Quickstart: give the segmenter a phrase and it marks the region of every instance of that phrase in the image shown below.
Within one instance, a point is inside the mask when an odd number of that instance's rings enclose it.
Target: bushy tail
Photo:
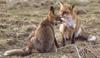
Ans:
[[[26,49],[16,49],[5,51],[6,52],[2,55],[7,56],[16,55],[25,56],[31,54],[31,50],[24,48]]]

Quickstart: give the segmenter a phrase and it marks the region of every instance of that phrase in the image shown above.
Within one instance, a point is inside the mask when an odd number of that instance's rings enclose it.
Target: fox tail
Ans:
[[[31,54],[31,50],[27,48],[23,48],[25,49],[16,49],[5,51],[3,55],[5,56],[18,55],[25,56]]]

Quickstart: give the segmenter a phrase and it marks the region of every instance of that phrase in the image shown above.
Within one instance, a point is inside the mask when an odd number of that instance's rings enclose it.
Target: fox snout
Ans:
[[[75,29],[76,25],[75,21],[70,17],[61,17],[61,19],[64,23],[65,26],[70,29]]]

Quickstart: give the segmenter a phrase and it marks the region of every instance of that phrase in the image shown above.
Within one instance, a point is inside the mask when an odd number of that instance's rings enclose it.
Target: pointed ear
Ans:
[[[64,7],[63,6],[63,2],[59,2],[60,8]]]
[[[53,6],[50,6],[50,10],[54,15],[55,10]]]
[[[75,5],[72,5],[72,11],[75,7]]]
[[[75,5],[72,5],[68,8],[72,11],[73,11],[75,7]]]

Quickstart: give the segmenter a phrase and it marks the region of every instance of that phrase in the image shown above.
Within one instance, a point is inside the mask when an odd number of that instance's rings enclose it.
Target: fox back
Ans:
[[[55,22],[55,21],[59,21],[60,20],[58,16],[56,14],[55,16],[54,9],[55,8],[51,7],[46,18],[40,23],[35,32],[35,38],[33,38],[31,39],[33,44],[33,48],[34,48],[40,51],[41,52],[48,52],[56,50],[55,49],[55,42],[54,44],[55,37],[55,33],[53,27],[53,26]]]

